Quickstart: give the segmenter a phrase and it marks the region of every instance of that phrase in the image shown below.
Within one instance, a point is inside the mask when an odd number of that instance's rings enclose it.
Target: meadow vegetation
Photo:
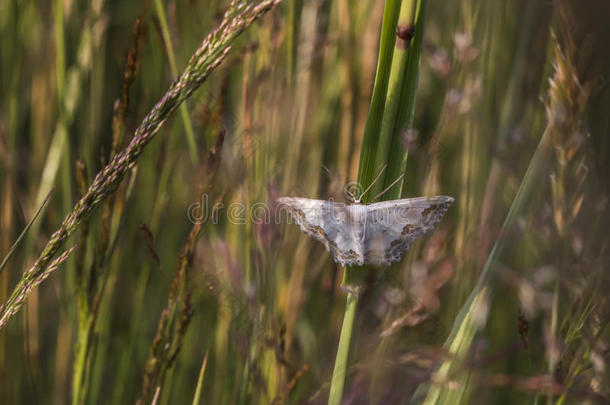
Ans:
[[[112,404],[257,403],[592,404],[610,403],[610,212],[610,41],[610,6],[600,0],[510,0],[435,2],[424,0],[275,0],[227,1],[159,0],[138,2],[1,0],[0,5],[0,403]],[[400,263],[384,269],[339,267],[324,248],[291,225],[263,215],[274,211],[278,196],[344,200],[344,187],[354,181],[365,189],[385,167],[363,202],[387,188],[381,200],[446,194],[456,201],[435,231],[413,244]]]

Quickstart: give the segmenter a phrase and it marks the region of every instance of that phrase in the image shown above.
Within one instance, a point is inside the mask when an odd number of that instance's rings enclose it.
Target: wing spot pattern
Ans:
[[[303,220],[305,219],[305,215],[302,210],[294,208],[291,208],[292,214],[293,212],[295,216],[298,217],[299,220]]]
[[[324,231],[320,226],[316,226],[313,228],[313,232],[314,232],[320,236],[325,237],[326,239],[327,235]]]
[[[422,211],[422,216],[425,217],[426,217],[436,210],[437,210],[438,206],[438,204],[433,204],[429,207],[427,208]]]
[[[409,224],[405,226],[402,231],[402,235],[406,235],[410,233],[417,228],[416,226],[412,224]]]

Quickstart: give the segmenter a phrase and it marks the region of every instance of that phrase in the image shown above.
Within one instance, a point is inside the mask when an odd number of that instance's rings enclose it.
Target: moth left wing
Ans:
[[[345,205],[341,203],[335,203],[331,201],[304,198],[282,197],[277,200],[280,205],[280,212],[284,207],[289,214],[291,218],[297,223],[303,232],[324,244],[327,250],[332,254],[335,261],[345,265],[346,263],[344,250],[351,251],[358,251],[358,249],[350,249],[354,243],[347,219],[348,214]]]
[[[377,265],[388,264],[400,260],[401,256],[410,246],[413,241],[422,235],[432,230],[436,224],[440,221],[455,199],[445,196],[436,197],[421,197],[388,201],[367,205],[367,212],[365,236],[366,245],[364,249],[364,256],[365,262]]]

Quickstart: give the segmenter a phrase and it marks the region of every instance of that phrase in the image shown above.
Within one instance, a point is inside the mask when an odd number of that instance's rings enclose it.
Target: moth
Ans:
[[[335,261],[344,266],[359,265],[387,265],[399,260],[415,239],[432,230],[446,212],[455,199],[447,196],[437,196],[435,197],[422,197],[393,200],[366,205],[358,203],[348,205],[331,201],[304,198],[284,197],[279,198],[278,202],[285,207],[304,233],[321,242],[332,255]]]
[[[292,197],[282,197],[278,199],[281,208],[285,208],[304,233],[322,243],[331,254],[334,260],[344,266],[361,265],[372,265],[376,266],[387,265],[400,260],[403,254],[417,238],[432,230],[442,218],[455,199],[448,196],[422,197],[393,200],[363,205],[360,201],[365,192],[357,199],[350,194],[353,204],[338,203],[334,201]]]

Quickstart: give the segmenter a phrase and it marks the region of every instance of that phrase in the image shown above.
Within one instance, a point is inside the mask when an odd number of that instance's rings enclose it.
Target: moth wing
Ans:
[[[440,221],[455,199],[445,196],[421,197],[388,201],[367,205],[367,214],[365,236],[366,245],[364,251],[365,262],[377,265],[388,264],[399,260],[415,239],[432,230],[436,224]]]
[[[330,201],[302,198],[286,197],[282,197],[278,199],[281,208],[285,208],[292,218],[299,226],[304,233],[323,243],[325,247],[332,255],[335,261],[341,263],[342,265],[351,264],[346,258],[345,250],[349,251],[354,242],[349,226],[345,204]]]

